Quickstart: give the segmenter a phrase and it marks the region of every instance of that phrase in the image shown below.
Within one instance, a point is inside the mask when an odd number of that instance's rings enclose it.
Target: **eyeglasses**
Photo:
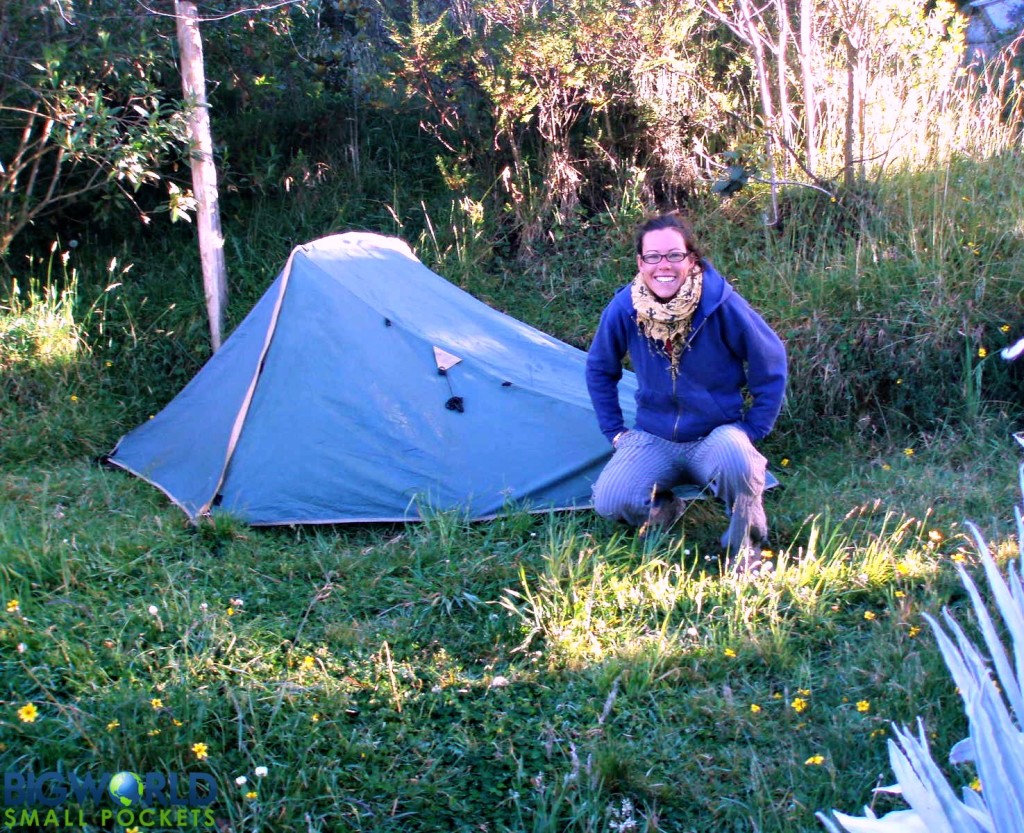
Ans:
[[[641,255],[641,259],[645,264],[652,265],[658,264],[663,258],[671,263],[680,263],[688,259],[693,256],[693,252],[672,251],[666,254],[655,252],[649,252]]]

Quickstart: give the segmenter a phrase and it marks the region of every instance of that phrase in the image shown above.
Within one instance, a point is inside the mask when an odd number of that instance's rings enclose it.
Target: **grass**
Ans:
[[[8,288],[0,309],[0,763],[4,771],[211,773],[217,784],[213,823],[236,830],[360,831],[814,831],[816,810],[899,806],[870,792],[888,768],[885,743],[891,724],[924,719],[935,750],[947,750],[966,730],[956,694],[920,614],[965,604],[953,564],[975,560],[960,524],[969,517],[982,527],[1003,559],[1010,555],[1016,468],[1009,432],[1015,423],[1014,372],[976,354],[980,345],[995,353],[1019,292],[1007,279],[1021,258],[1013,230],[984,226],[965,200],[935,196],[957,177],[990,216],[1015,221],[977,177],[1006,183],[1007,205],[1016,199],[1007,160],[908,180],[900,199],[878,195],[885,220],[837,214],[834,240],[771,235],[727,206],[708,209],[705,232],[714,228],[713,257],[786,332],[795,371],[790,403],[765,450],[783,485],[768,495],[775,574],[751,583],[722,574],[714,543],[725,517],[713,502],[692,504],[678,532],[649,541],[587,513],[537,517],[514,513],[480,525],[444,513],[421,525],[251,529],[225,518],[195,529],[151,486],[91,462],[183,385],[206,355],[200,292],[187,279],[184,237],[147,241],[145,251],[83,246],[64,262],[59,247]],[[496,258],[470,204],[414,237],[424,258],[485,300],[583,347],[603,305],[630,265],[627,217],[605,218],[551,243],[542,260],[515,269]],[[316,235],[266,206],[273,233],[234,238],[237,321],[270,280],[291,238]],[[912,346],[895,351],[877,338],[883,328]],[[900,258],[874,257],[898,241],[906,247]],[[985,253],[956,258],[961,238]],[[895,418],[905,404],[918,408],[913,419]],[[955,783],[969,783],[974,773],[956,769]],[[925,377],[945,361],[942,378]]]
[[[474,526],[447,515],[410,529],[252,530],[223,521],[219,527],[193,531],[148,487],[123,475],[78,463],[3,480],[0,592],[4,603],[4,719],[1,728],[5,769],[204,771],[217,777],[217,814],[239,830],[270,825],[278,829],[459,830],[605,830],[627,804],[642,830],[814,830],[813,811],[829,806],[858,807],[884,766],[887,725],[922,715],[940,748],[962,733],[953,691],[919,616],[957,600],[952,561],[974,557],[958,533],[923,522],[859,512],[844,520],[811,519],[791,549],[779,550],[776,577],[755,585],[720,575],[717,563],[690,549],[688,534],[647,543],[587,516],[512,516]],[[15,711],[32,702],[40,714],[31,724],[18,721]],[[196,743],[206,744],[210,757],[196,760]]]

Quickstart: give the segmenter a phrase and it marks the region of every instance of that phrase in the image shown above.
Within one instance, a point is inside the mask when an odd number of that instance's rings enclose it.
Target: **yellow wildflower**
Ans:
[[[805,765],[819,765],[823,764],[824,760],[824,756],[818,754],[810,757],[805,761]]]
[[[904,455],[908,457],[908,458],[913,456],[915,452],[913,448],[909,447],[908,447],[903,450]]]
[[[978,357],[981,358],[985,358],[987,355],[987,349],[984,347],[979,347],[978,352]]]
[[[737,656],[736,651],[732,648],[725,648],[724,651],[724,655],[729,658],[734,658]]]
[[[914,625],[909,628],[908,635],[911,638],[917,637],[921,633],[921,629],[918,625]]]
[[[150,703],[151,707],[156,710],[162,709],[164,705],[162,700],[159,698],[151,698]]]
[[[20,612],[20,601],[16,599],[12,599],[7,602],[6,609],[8,613],[16,613]]]
[[[38,712],[37,708],[34,704],[30,703],[18,709],[17,713],[18,717],[22,722],[29,723],[35,722],[38,716]]]
[[[254,790],[246,793],[244,798],[252,800],[258,798],[258,793]]]
[[[906,594],[904,591],[900,590],[896,590],[894,594],[895,598],[900,599],[905,598]]]
[[[205,743],[197,742],[192,745],[192,750],[197,759],[201,761],[207,759],[209,754],[208,747]]]
[[[982,785],[979,778],[975,777],[972,781],[970,785],[971,789],[977,792],[982,792]]]
[[[790,459],[788,458],[783,458],[780,462],[781,466],[784,467],[788,467],[790,464]]]
[[[872,610],[866,610],[863,615],[864,619],[868,621],[872,621],[876,619],[877,615]]]
[[[870,702],[866,700],[862,700],[857,702],[856,707],[857,711],[861,713],[867,713],[870,709]]]
[[[808,707],[808,701],[802,697],[796,697],[791,702],[791,706],[798,714],[804,712]]]
[[[306,655],[303,659],[300,664],[300,669],[304,671],[310,671],[314,669],[315,665],[315,661],[312,656]]]
[[[757,714],[761,712],[761,706],[753,702],[750,706],[750,713]]]
[[[108,731],[112,731],[120,726],[119,721],[115,719],[109,722],[106,727]]]

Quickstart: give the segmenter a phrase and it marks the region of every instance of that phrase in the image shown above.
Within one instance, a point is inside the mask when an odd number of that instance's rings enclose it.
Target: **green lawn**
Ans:
[[[1015,554],[1018,449],[1009,437],[1020,415],[1020,372],[997,359],[997,348],[1016,336],[1021,248],[1010,228],[1020,207],[1014,188],[980,192],[979,169],[963,162],[959,187],[972,198],[929,202],[935,179],[892,184],[887,225],[811,246],[709,209],[703,232],[714,231],[715,260],[780,329],[790,346],[790,401],[764,450],[782,485],[768,495],[775,573],[753,582],[722,574],[715,546],[725,515],[712,501],[693,504],[675,533],[647,541],[588,512],[542,516],[515,514],[475,525],[446,514],[419,525],[254,529],[222,518],[196,529],[154,487],[92,462],[181,388],[203,362],[206,328],[183,237],[148,241],[134,268],[126,250],[77,253],[63,271],[55,256],[29,262],[28,277],[10,281],[0,311],[0,764],[9,777],[5,801],[15,805],[21,778],[60,770],[64,782],[128,771],[150,779],[151,797],[167,781],[208,775],[217,786],[200,816],[101,816],[116,807],[108,796],[63,803],[85,813],[72,829],[190,829],[307,831],[639,831],[796,833],[820,830],[816,810],[903,807],[871,789],[893,781],[885,747],[893,725],[923,722],[938,760],[967,730],[961,704],[922,614],[968,607],[954,565],[977,563],[963,522],[976,521],[1001,561]],[[629,266],[627,221],[584,231],[525,266],[482,260],[481,248],[454,253],[437,240],[431,265],[494,305],[584,348],[602,305]],[[235,241],[234,319],[239,321],[286,255]],[[19,826],[18,806],[3,822],[15,830],[45,826],[46,816]],[[949,769],[953,783],[969,785],[976,774],[970,767]],[[1022,163],[993,160],[1000,175]],[[931,236],[900,237],[931,223]],[[584,260],[600,244],[607,255]]]

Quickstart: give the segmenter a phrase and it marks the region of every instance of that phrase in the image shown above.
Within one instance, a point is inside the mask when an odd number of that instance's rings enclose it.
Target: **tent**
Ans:
[[[223,511],[254,525],[298,524],[417,520],[429,512],[454,510],[474,519],[490,518],[512,504],[534,511],[590,507],[592,485],[611,451],[598,428],[584,381],[585,353],[487,306],[423,266],[402,240],[355,232],[331,236],[296,248],[270,288],[207,364],[159,414],[121,438],[107,460],[158,487],[193,520]],[[634,414],[635,378],[627,372],[619,391],[628,421]]]

